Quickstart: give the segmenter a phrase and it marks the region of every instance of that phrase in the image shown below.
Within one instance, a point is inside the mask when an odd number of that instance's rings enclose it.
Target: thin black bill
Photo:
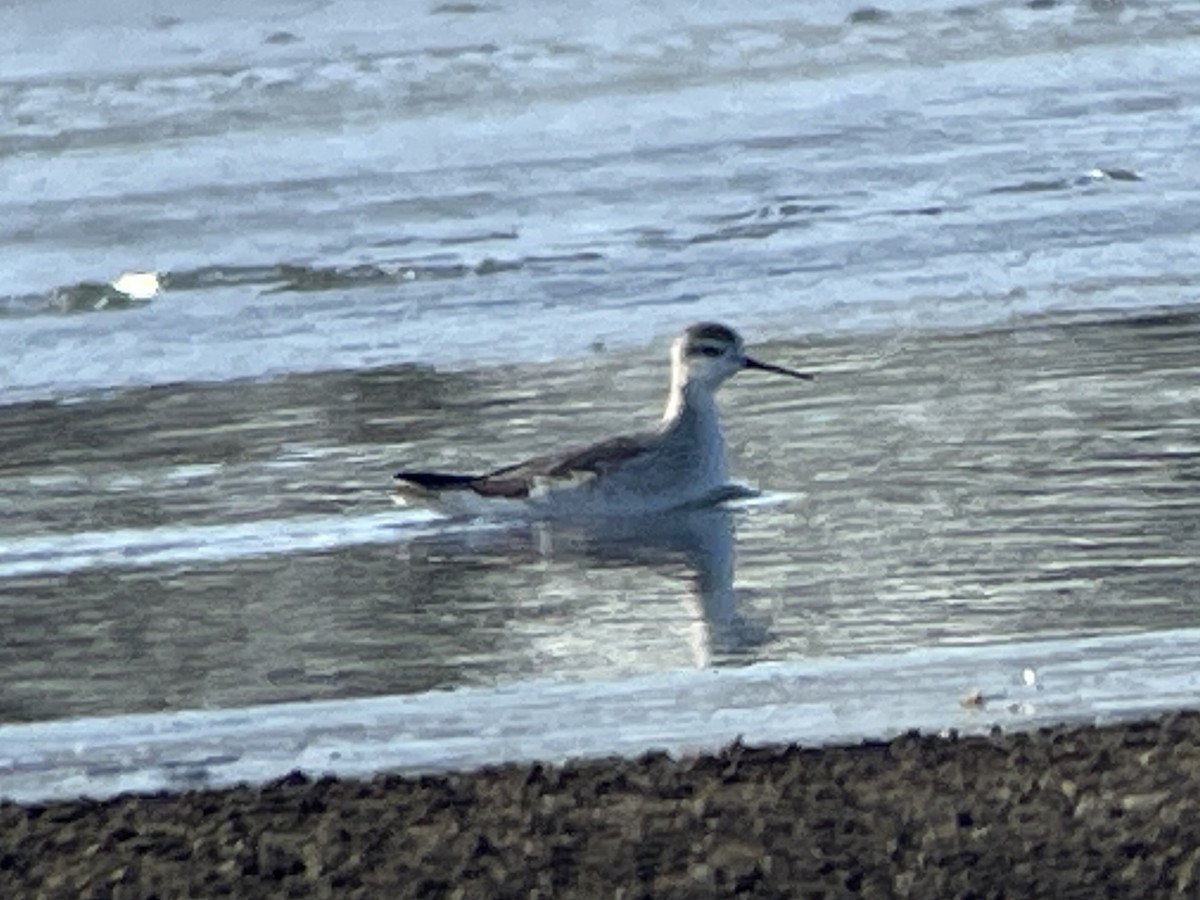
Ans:
[[[747,369],[753,369],[788,376],[799,379],[806,380],[813,380],[814,375],[771,364],[761,362],[750,357],[743,358],[743,367]]]

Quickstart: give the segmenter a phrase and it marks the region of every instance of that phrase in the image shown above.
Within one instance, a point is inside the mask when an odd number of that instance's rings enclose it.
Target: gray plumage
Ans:
[[[745,355],[741,338],[731,329],[718,323],[700,323],[686,329],[672,345],[672,380],[662,423],[654,430],[609,439],[593,445],[534,458],[478,476],[418,471],[401,471],[395,477],[399,494],[427,499],[468,493],[480,499],[522,501],[544,512],[614,513],[657,511],[690,504],[728,488],[724,443],[714,394],[721,383],[742,369],[752,368],[807,380],[813,376],[760,362]]]

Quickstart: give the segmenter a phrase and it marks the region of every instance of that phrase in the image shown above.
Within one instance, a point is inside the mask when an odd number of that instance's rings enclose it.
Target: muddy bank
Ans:
[[[1181,713],[1140,723],[961,739],[907,735],[891,741],[822,749],[729,747],[719,755],[676,761],[662,755],[545,766],[501,766],[468,773],[419,778],[382,775],[364,782],[290,776],[266,786],[0,807],[0,897],[121,897],[224,896],[350,897],[753,896],[1069,897],[1195,895],[1200,880],[1200,713]]]

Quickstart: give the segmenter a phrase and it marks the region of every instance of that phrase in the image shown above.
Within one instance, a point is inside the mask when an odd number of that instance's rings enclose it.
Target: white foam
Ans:
[[[570,682],[549,680],[403,696],[75,720],[0,727],[0,796],[21,800],[265,781],[299,768],[315,775],[363,776],[382,770],[410,773],[469,768],[490,763],[638,753],[654,748],[680,753],[717,748],[739,737],[748,744],[791,741],[814,745],[884,738],[911,729],[983,733],[991,728],[1026,729],[1059,722],[1103,722],[1196,705],[1200,690],[1200,628],[1165,632],[986,646],[924,649],[868,657],[762,664],[744,668],[677,671],[616,681]],[[1032,685],[1024,673],[1038,673]]]
[[[262,520],[229,524],[194,526],[173,525],[154,528],[48,534],[10,539],[0,546],[0,578],[67,573],[96,567],[135,567],[202,562],[281,553],[308,552],[355,544],[386,543],[428,532],[439,518],[431,512],[416,510],[402,514],[393,512],[361,516],[333,516]]]

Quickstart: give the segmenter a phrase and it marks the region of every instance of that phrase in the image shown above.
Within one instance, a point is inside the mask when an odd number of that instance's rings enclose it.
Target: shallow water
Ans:
[[[0,722],[398,693],[554,676],[595,679],[692,667],[1195,626],[1200,412],[1196,137],[1198,4],[897,4],[874,18],[833,3],[759,7],[642,5],[620,19],[582,2],[536,17],[518,8],[465,4],[400,11],[342,1],[314,6],[198,4],[171,18],[129,2],[95,15],[73,4],[8,5],[0,14],[0,511]],[[735,472],[765,494],[728,510],[618,533],[447,522],[390,505],[387,476],[401,465],[478,469],[654,420],[662,394],[666,343],[679,326],[708,316],[739,326],[761,357],[819,372],[812,386],[745,374],[723,392]],[[120,275],[154,270],[146,298]]]
[[[928,645],[1151,630],[1193,626],[1200,504],[1200,362],[1195,352],[1200,316],[1179,314],[1132,320],[764,345],[761,355],[817,370],[812,385],[743,374],[723,393],[736,473],[768,493],[733,509],[597,529],[438,520],[422,510],[390,510],[385,474],[403,461],[468,467],[502,463],[520,452],[602,435],[652,411],[662,363],[610,354],[545,370],[517,367],[470,376],[399,369],[128,393],[87,403],[11,407],[9,427],[21,435],[56,434],[52,449],[34,439],[10,457],[3,500],[29,511],[0,552],[5,630],[6,718],[17,719],[417,691],[554,674],[590,678],[691,666],[878,652]]]

